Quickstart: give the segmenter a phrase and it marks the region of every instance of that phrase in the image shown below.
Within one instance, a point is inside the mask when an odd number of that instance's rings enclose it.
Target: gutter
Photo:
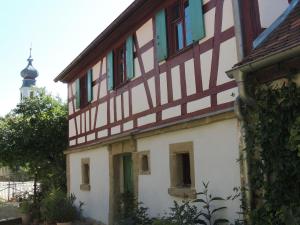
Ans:
[[[136,0],[124,11],[97,37],[67,66],[54,80],[55,82],[62,81],[65,77],[73,68],[78,63],[89,54],[92,49],[93,49],[100,43],[104,40],[108,38],[115,29],[117,27],[122,23],[129,17],[138,9],[145,3],[148,1],[146,0]]]
[[[251,98],[247,92],[245,83],[247,75],[250,73],[266,67],[280,62],[298,55],[300,55],[300,46],[298,43],[293,47],[289,47],[289,48],[285,50],[281,50],[255,60],[247,63],[243,65],[238,66],[226,72],[227,76],[232,79],[233,77],[236,81],[238,86],[239,91],[239,95],[242,101],[247,104],[251,106],[251,105],[255,104],[253,99]]]

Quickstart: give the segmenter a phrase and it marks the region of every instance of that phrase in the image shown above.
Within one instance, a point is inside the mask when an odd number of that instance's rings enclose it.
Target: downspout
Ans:
[[[246,105],[253,106],[255,105],[255,101],[247,92],[246,83],[245,79],[247,75],[241,71],[239,71],[232,77],[236,80],[238,88],[239,94],[234,103],[234,110],[237,117],[240,123],[240,131],[241,133],[239,151],[240,156],[241,176],[243,190],[242,190],[244,202],[246,207],[245,211],[244,218],[247,223],[245,224],[252,224],[250,215],[252,202],[252,197],[251,193],[252,187],[249,174],[250,170],[249,160],[247,152],[245,149],[246,145],[245,139],[246,135],[245,122],[245,118],[242,111],[242,106],[246,104]]]
[[[243,195],[242,198],[246,207],[246,210],[242,209],[244,212],[244,219],[246,223],[251,224],[250,210],[252,198],[251,197],[251,186],[249,176],[249,160],[247,160],[248,156],[246,151],[244,150],[246,146],[245,139],[244,117],[242,111],[242,106],[243,102],[248,103],[252,105],[254,101],[248,96],[245,85],[245,75],[241,70],[237,73],[233,74],[228,74],[228,77],[234,78],[237,83],[238,87],[239,95],[235,100],[234,105],[234,110],[237,117],[239,121],[240,127],[240,131],[239,152],[241,172],[242,192]],[[242,61],[244,57],[244,52],[243,35],[241,21],[240,0],[232,0],[233,7],[234,13],[234,24],[237,43],[237,51],[238,61]]]

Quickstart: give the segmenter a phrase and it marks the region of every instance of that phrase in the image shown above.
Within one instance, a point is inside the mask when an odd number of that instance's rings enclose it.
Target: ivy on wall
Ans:
[[[256,102],[255,107],[244,107],[246,138],[246,149],[248,157],[252,199],[252,203],[251,220],[254,225],[300,225],[300,88],[294,83],[290,81],[280,88],[274,88],[266,84],[254,86],[254,98]]]

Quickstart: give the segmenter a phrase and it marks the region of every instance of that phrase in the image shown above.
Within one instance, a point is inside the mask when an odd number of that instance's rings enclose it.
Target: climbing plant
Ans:
[[[251,215],[252,224],[257,225],[293,225],[300,224],[300,122],[300,89],[294,82],[290,81],[280,87],[275,88],[270,85],[254,85],[254,94],[255,106],[244,107],[246,138],[246,150],[248,157],[252,199],[252,208]]]

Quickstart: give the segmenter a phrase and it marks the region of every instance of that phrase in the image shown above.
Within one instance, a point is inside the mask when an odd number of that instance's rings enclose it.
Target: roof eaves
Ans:
[[[65,77],[70,71],[73,67],[75,65],[84,57],[89,53],[91,49],[92,49],[96,46],[108,36],[115,28],[116,27],[141,5],[148,0],[135,0],[132,4],[125,9],[108,27],[101,33],[72,61],[54,80],[55,82],[62,81],[63,81]]]
[[[227,76],[231,78],[235,77],[234,76],[233,74],[239,71],[243,72],[244,73],[248,73],[256,71],[260,69],[279,62],[282,61],[289,59],[296,56],[300,56],[300,45],[298,44],[293,45],[295,46],[289,46],[288,48],[279,50],[278,51],[256,59],[252,61],[246,63],[235,67],[228,71],[226,71]]]

